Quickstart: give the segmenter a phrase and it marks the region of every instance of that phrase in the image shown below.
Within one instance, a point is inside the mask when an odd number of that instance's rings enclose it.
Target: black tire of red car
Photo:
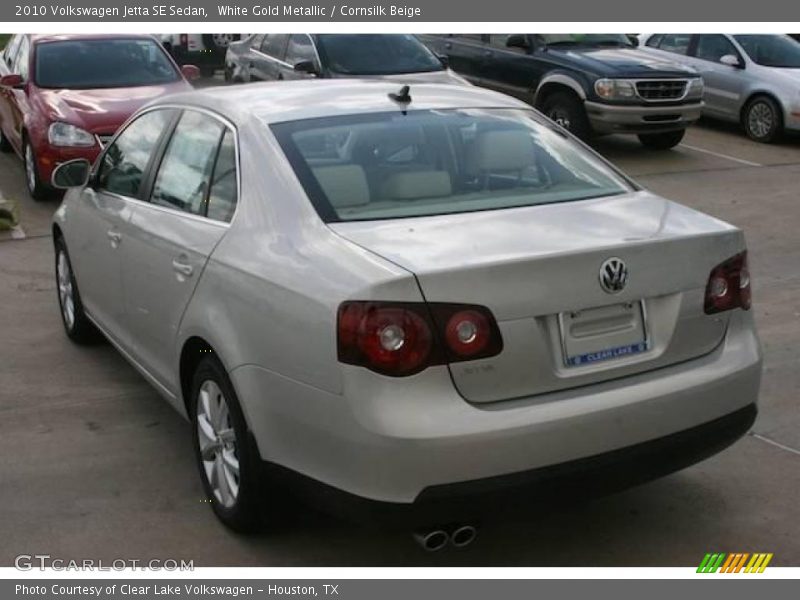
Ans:
[[[12,152],[12,147],[10,143],[3,133],[0,127],[0,152],[7,153]]]
[[[684,137],[685,133],[685,129],[680,130],[650,134],[639,134],[638,137],[640,141],[645,147],[656,150],[668,150],[678,145]]]
[[[547,96],[542,105],[542,112],[548,117],[577,137],[583,140],[588,140],[591,136],[592,130],[582,101],[573,92],[557,92]]]
[[[55,252],[55,270],[57,294],[62,321],[67,336],[74,342],[80,345],[88,345],[96,343],[102,340],[103,336],[89,319],[85,312],[64,239],[61,235],[57,235],[54,240]],[[72,303],[72,315],[71,322],[66,316],[64,303],[68,300],[62,293],[62,286],[69,283],[69,297]],[[66,272],[61,271],[65,268]]]
[[[201,359],[193,375],[189,406],[193,443],[196,460],[205,494],[216,516],[227,526],[233,530],[242,533],[251,533],[261,529],[269,519],[269,515],[264,515],[265,504],[268,499],[264,498],[261,474],[260,458],[253,442],[235,391],[224,367],[220,361],[212,352]],[[234,503],[230,506],[224,506],[216,496],[206,473],[200,447],[198,424],[198,404],[201,387],[208,380],[215,383],[228,407],[231,428],[235,437],[236,455],[239,465],[239,486]]]
[[[30,194],[35,201],[43,201],[48,199],[51,191],[49,187],[42,181],[40,176],[34,148],[29,142],[27,138],[23,138],[23,159],[25,167],[25,180]]]
[[[750,101],[743,112],[742,121],[746,134],[755,141],[763,143],[771,143],[779,140],[783,131],[783,121],[782,112],[777,102],[768,96],[757,96]]]

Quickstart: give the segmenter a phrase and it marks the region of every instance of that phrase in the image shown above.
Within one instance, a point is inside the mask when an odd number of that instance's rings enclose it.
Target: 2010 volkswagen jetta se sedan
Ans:
[[[689,465],[721,449],[743,434],[755,419],[762,358],[750,308],[750,281],[743,233],[733,226],[645,191],[531,107],[504,95],[471,87],[347,80],[266,84],[198,91],[158,100],[130,119],[90,169],[85,161],[64,162],[54,173],[54,185],[70,188],[53,221],[59,304],[68,336],[81,343],[101,332],[193,425],[195,450],[205,491],[222,522],[245,530],[289,481],[341,505],[432,514],[451,505],[469,512],[484,498],[518,498],[590,482],[636,483]]]

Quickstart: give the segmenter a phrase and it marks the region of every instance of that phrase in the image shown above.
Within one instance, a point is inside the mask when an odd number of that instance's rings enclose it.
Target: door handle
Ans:
[[[173,259],[172,264],[173,270],[180,275],[187,277],[191,277],[193,273],[193,266],[185,262],[180,259]]]
[[[122,237],[121,233],[110,229],[107,233],[107,238],[110,240],[112,247],[116,248],[120,244]]]

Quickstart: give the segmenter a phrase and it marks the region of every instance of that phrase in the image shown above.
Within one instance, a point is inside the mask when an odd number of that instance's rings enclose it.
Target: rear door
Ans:
[[[706,103],[705,110],[723,117],[738,119],[739,108],[743,102],[747,86],[747,81],[741,68],[723,64],[719,61],[723,56],[730,55],[736,56],[739,60],[741,65],[745,64],[744,59],[732,43],[726,36],[719,34],[696,35],[691,51],[692,66],[696,68],[702,76],[704,81],[704,99]]]
[[[123,254],[123,271],[126,309],[131,330],[136,332],[136,356],[151,374],[171,392],[176,393],[174,377],[175,340],[182,316],[209,257],[227,230],[237,200],[236,141],[233,127],[212,114],[186,109],[181,115],[168,141],[163,144],[163,154],[152,176],[147,201],[137,203],[130,220],[130,231]]]
[[[537,62],[525,49],[508,47],[506,43],[509,36],[505,34],[490,34],[482,75],[485,86],[530,102],[531,98],[531,90],[536,88],[541,75],[536,67]]]
[[[259,48],[253,51],[254,57],[250,64],[250,81],[274,81],[282,78],[281,71],[282,63],[285,67],[284,59],[289,36],[285,34],[270,34],[265,35]]]

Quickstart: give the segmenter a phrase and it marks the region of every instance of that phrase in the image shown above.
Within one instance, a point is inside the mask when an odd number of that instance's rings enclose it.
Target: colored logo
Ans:
[[[704,557],[697,569],[697,573],[763,573],[773,557],[773,553],[707,553]]]

